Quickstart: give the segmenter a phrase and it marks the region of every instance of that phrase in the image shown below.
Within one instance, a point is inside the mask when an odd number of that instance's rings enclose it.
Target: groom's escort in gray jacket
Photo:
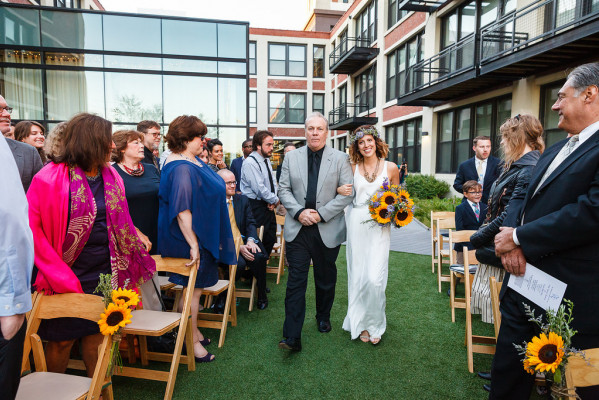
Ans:
[[[344,208],[351,203],[354,195],[344,196],[337,193],[337,187],[354,182],[348,155],[328,146],[314,152],[307,145],[287,154],[283,163],[279,189],[279,197],[287,212],[285,223],[284,237],[286,241],[289,272],[285,304],[286,315],[283,332],[284,337],[299,345],[295,350],[301,349],[300,338],[305,315],[305,295],[310,261],[313,261],[316,292],[316,321],[321,332],[328,332],[330,328],[330,312],[334,298],[337,272],[335,262],[337,258],[340,246],[346,239],[346,228]],[[316,209],[322,222],[305,227],[299,220],[299,216],[304,209]],[[310,178],[317,179],[317,185],[310,184]],[[315,189],[316,193],[309,193]],[[315,204],[308,203],[315,200]]]

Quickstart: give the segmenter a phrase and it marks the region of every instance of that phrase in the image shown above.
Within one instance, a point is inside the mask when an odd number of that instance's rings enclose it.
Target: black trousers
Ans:
[[[249,199],[253,215],[256,220],[258,227],[264,226],[262,242],[265,248],[267,257],[268,255],[269,257],[273,247],[277,240],[276,235],[277,230],[276,221],[276,216],[274,210],[269,210],[267,202],[261,200]]]
[[[256,283],[258,294],[258,300],[267,300],[266,289],[266,266],[268,259],[268,257],[265,252],[265,248],[261,242],[258,245],[262,251],[258,253],[254,253],[254,260],[250,261],[245,259],[243,256],[239,255],[237,275],[238,277],[247,266],[251,272],[252,276],[256,278]]]
[[[540,329],[534,322],[529,322],[524,309],[523,303],[529,304],[532,308],[536,308],[535,316],[538,316],[539,308],[518,293],[508,288],[500,303],[501,319],[501,325],[495,355],[493,359],[491,372],[492,378],[490,399],[529,400],[534,383],[534,376],[525,372],[521,361],[522,357],[516,350],[513,345],[529,341],[540,333]],[[599,347],[599,337],[595,335],[585,335],[579,333],[573,336],[573,347],[580,349]],[[584,399],[599,399],[599,385],[586,388],[577,388],[577,393]]]
[[[23,348],[27,325],[27,321],[24,319],[22,326],[14,337],[6,341],[0,333],[0,398],[10,400],[15,399],[20,381],[21,364],[23,355]]]
[[[289,266],[285,303],[285,320],[283,330],[283,336],[289,338],[300,338],[306,310],[305,295],[307,285],[310,263],[312,259],[314,272],[316,307],[316,321],[329,320],[335,294],[335,288],[337,276],[336,261],[340,247],[330,248],[326,247],[322,240],[317,225],[302,227],[296,238],[292,241],[286,243],[287,258]]]

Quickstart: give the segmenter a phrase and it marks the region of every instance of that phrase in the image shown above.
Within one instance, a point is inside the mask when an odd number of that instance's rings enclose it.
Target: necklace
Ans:
[[[95,182],[101,175],[101,170],[102,169],[98,168],[97,173],[95,176],[88,176],[86,173],[86,177],[88,181],[89,182]]]
[[[180,156],[185,159],[197,165],[201,166],[201,164],[196,160],[198,159],[193,159],[187,156],[182,153],[179,153]]]
[[[127,173],[133,176],[138,177],[143,175],[144,173],[144,167],[142,163],[138,163],[138,168],[134,169],[128,167],[123,163],[119,164],[122,166]]]
[[[364,178],[365,178],[367,182],[371,183],[374,182],[377,177],[378,174],[377,174],[380,162],[380,158],[377,158],[377,162],[375,170],[370,175],[366,169],[365,163],[363,161],[362,163],[364,171]]]

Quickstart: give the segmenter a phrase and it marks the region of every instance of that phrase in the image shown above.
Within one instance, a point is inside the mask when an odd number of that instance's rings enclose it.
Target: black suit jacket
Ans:
[[[245,195],[239,194],[235,194],[233,197],[233,207],[237,226],[246,244],[247,238],[251,237],[258,240],[258,234],[257,232],[258,228],[257,223],[252,213],[249,199]]]
[[[487,206],[481,202],[479,204],[480,210],[479,219],[477,220],[474,211],[468,202],[464,201],[456,207],[455,214],[455,219],[456,231],[465,230],[478,230],[484,221],[487,210]],[[475,248],[468,242],[456,244],[455,243],[454,250],[458,251],[462,251],[463,246],[468,243],[468,249],[471,250]]]
[[[599,335],[599,314],[595,311],[599,300],[599,131],[597,131],[565,159],[540,187],[537,194],[533,195],[546,170],[567,140],[560,141],[550,148],[541,156],[533,173],[527,194],[522,205],[521,216],[523,223],[516,231],[521,247],[528,262],[568,285],[564,297],[574,302],[572,327],[581,333],[589,335]],[[506,289],[508,279],[505,279],[502,292],[512,289]]]
[[[158,172],[159,176],[160,174],[160,168],[158,160],[154,155],[152,151],[146,147],[144,145],[144,159],[141,161],[142,163],[154,165],[154,166]]]
[[[21,179],[25,191],[26,193],[34,176],[43,166],[39,153],[36,148],[28,144],[10,139],[7,138],[6,141],[15,159]]]
[[[453,185],[454,189],[460,193],[464,193],[462,187],[465,182],[471,180],[478,181],[478,174],[476,168],[475,157],[472,157],[459,165],[455,180]],[[483,185],[483,191],[481,203],[487,204],[490,190],[493,183],[499,176],[501,171],[500,168],[501,160],[493,156],[489,156],[487,160],[487,165]]]

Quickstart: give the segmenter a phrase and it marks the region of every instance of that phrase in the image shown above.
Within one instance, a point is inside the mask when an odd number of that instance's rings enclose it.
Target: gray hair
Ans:
[[[599,63],[595,62],[596,63],[589,63],[578,66],[574,70],[569,73],[567,78],[571,85],[575,90],[575,95],[578,96],[585,89],[590,86],[595,86],[599,88]]]
[[[305,121],[305,129],[307,129],[307,127],[308,121],[314,118],[322,118],[326,123],[326,129],[328,132],[329,128],[329,122],[328,120],[322,113],[318,112],[315,111],[308,115]]]
[[[60,122],[53,128],[47,136],[45,142],[44,146],[44,150],[47,156],[58,156],[62,150],[63,144],[63,137],[67,122]]]
[[[224,175],[228,174],[229,173],[234,175],[232,171],[228,169],[224,168],[225,169],[221,169],[216,173],[224,179]]]

